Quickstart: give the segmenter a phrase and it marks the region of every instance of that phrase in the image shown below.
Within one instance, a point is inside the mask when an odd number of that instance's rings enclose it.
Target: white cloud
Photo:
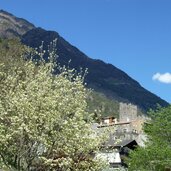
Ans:
[[[154,74],[152,78],[154,80],[156,80],[163,83],[170,84],[171,84],[171,73],[167,73],[169,72],[162,74],[158,72],[159,73]]]

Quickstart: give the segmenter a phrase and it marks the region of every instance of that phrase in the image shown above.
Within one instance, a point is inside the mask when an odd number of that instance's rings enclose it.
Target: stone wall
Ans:
[[[119,108],[119,121],[122,122],[126,122],[130,121],[138,119],[137,118],[137,106],[136,106],[132,104],[120,103]]]

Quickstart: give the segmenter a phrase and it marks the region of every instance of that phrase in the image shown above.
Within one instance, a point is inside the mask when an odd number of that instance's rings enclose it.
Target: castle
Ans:
[[[119,120],[116,118],[112,116],[113,117],[107,117],[102,119],[101,122],[98,127],[100,128],[112,126],[114,127],[115,133],[113,133],[113,135],[112,139],[119,139],[122,141],[127,141],[136,140],[136,141],[140,146],[144,146],[144,142],[145,136],[143,132],[143,125],[147,118],[144,116],[138,116],[138,109],[136,105],[123,103],[121,102],[119,105]],[[113,140],[109,142],[113,142],[111,145],[113,144],[114,147],[115,140],[114,142]]]
[[[103,148],[105,149],[107,146],[107,149],[116,149],[115,154],[115,159],[115,161],[113,156],[114,154],[109,151],[107,152],[106,153],[104,149],[103,155],[106,155],[112,167],[119,166],[123,164],[122,160],[122,156],[123,156],[127,155],[129,150],[132,149],[132,150],[136,148],[136,146],[144,146],[144,142],[146,139],[146,137],[143,132],[143,125],[146,121],[146,117],[142,116],[138,116],[138,107],[132,104],[120,103],[119,108],[119,120],[113,116],[104,118],[101,121],[99,125],[98,123],[97,129],[105,129],[109,127],[113,127],[115,129],[110,129],[112,130],[109,134],[109,138],[107,142],[105,144]]]

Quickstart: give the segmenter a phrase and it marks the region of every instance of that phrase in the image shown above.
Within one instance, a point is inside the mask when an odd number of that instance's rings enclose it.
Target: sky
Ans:
[[[0,0],[0,8],[9,12],[18,17],[25,18],[36,26],[41,27],[48,30],[52,30],[56,31],[63,37],[90,57],[96,59],[100,59],[117,67],[125,72],[134,79],[136,80],[145,88],[171,103],[171,23],[171,0]]]

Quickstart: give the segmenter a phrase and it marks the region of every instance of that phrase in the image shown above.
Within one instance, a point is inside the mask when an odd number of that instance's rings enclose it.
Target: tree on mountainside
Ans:
[[[86,100],[87,96],[87,91],[83,84],[84,76],[64,67],[61,68],[53,63],[54,51],[49,51],[49,62],[46,64],[42,58],[42,53],[38,54],[41,60],[36,63],[27,58],[23,59],[24,56],[28,57],[28,56],[31,51],[25,51],[26,46],[22,46],[19,42],[12,41],[2,45],[0,42],[0,47],[3,51],[0,55],[0,135],[0,167],[4,169],[22,171],[92,171],[97,171],[101,170],[103,163],[94,157],[94,153],[98,151],[99,147],[102,142],[102,137],[97,138],[91,127],[92,121],[92,115],[87,112],[87,104]],[[60,72],[56,75],[53,75],[54,67]]]
[[[170,106],[166,108],[160,108],[156,111],[152,111],[150,112],[151,120],[144,126],[144,130],[147,136],[147,142],[145,147],[140,147],[136,150],[131,152],[130,156],[127,162],[129,166],[129,170],[132,171],[138,171],[136,170],[143,171],[164,171],[170,168],[171,170],[171,106]]]

